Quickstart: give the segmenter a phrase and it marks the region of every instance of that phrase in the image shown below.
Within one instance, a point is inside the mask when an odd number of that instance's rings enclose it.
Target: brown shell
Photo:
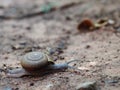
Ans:
[[[49,60],[47,55],[41,52],[29,52],[31,53],[26,53],[28,54],[24,55],[22,61],[21,59],[21,63],[22,67],[28,71],[33,71],[41,68],[49,64]]]

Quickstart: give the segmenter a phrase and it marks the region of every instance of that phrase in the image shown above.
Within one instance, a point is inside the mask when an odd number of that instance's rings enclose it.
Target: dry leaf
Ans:
[[[105,18],[101,19],[100,19],[96,22],[94,22],[90,19],[84,19],[78,24],[77,28],[78,30],[83,32],[95,30],[95,29],[100,28],[107,25],[113,25],[115,22],[113,20]]]
[[[85,19],[81,21],[82,22],[78,24],[77,28],[79,31],[84,30],[92,30],[94,27],[94,23],[89,19]]]

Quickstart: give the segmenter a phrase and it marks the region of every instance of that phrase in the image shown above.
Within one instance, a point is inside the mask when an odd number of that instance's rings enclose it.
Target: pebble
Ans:
[[[76,88],[76,90],[101,90],[99,89],[98,88],[96,82],[97,81],[93,81],[91,82],[87,82],[79,84]]]
[[[109,19],[108,22],[108,24],[112,25],[115,24],[115,21],[111,19]]]

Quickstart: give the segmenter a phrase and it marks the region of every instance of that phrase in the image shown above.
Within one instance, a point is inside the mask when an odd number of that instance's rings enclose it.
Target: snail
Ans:
[[[23,67],[14,69],[11,70],[8,70],[7,75],[10,77],[21,77],[27,75],[39,75],[47,73],[53,71],[64,70],[68,68],[74,68],[68,64],[72,63],[70,62],[78,61],[76,60],[72,60],[68,62],[64,63],[57,64],[55,63],[54,62],[50,57],[50,56],[44,53],[40,52],[30,52],[26,54],[25,54],[22,59],[21,62],[21,66]]]

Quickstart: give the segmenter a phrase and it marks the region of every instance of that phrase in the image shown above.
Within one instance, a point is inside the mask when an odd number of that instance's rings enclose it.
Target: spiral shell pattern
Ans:
[[[43,54],[45,53],[39,52],[29,52],[31,53],[26,53],[28,54],[24,55],[22,61],[21,59],[21,63],[22,67],[28,71],[31,71],[39,69],[43,67],[48,64],[48,59],[47,55]]]

